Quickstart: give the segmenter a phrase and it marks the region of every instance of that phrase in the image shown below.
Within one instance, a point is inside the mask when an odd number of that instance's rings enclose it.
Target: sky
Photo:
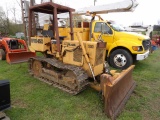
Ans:
[[[103,19],[108,20],[113,20],[125,26],[128,26],[133,24],[134,23],[139,23],[139,24],[143,23],[143,25],[153,25],[158,23],[158,20],[160,20],[160,14],[159,16],[160,8],[159,0],[137,0],[137,1],[139,4],[137,8],[136,8],[134,12],[128,12],[112,13],[101,15]],[[21,20],[21,9],[19,5],[20,4],[20,0],[1,0],[1,2],[0,6],[4,8],[3,9],[4,11],[8,10],[9,17],[12,19],[13,18],[13,14],[11,11],[11,9],[15,7],[16,9],[16,18],[19,20]],[[94,6],[94,0],[53,0],[54,2],[59,3],[63,5],[66,5],[75,9],[79,9],[80,8]],[[96,6],[105,4],[110,3],[118,2],[119,1],[124,1],[122,0],[96,0],[95,4]],[[37,2],[35,3],[40,3],[41,0],[34,0]]]

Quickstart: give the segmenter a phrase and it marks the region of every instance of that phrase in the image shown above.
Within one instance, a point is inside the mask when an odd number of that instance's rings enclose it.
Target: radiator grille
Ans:
[[[96,55],[95,66],[103,63],[103,55],[104,49],[102,49],[98,48],[96,52]]]
[[[150,48],[151,44],[150,40],[149,39],[147,40],[143,40],[142,45],[143,43],[144,50],[148,50]]]
[[[82,49],[76,49],[73,54],[73,61],[78,62],[82,62]]]

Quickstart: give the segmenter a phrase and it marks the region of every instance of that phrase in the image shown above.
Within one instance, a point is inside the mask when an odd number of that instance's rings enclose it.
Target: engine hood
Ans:
[[[115,32],[115,34],[119,39],[123,38],[132,39],[137,39],[141,41],[145,39],[151,39],[147,36],[142,34],[140,34],[133,32]]]

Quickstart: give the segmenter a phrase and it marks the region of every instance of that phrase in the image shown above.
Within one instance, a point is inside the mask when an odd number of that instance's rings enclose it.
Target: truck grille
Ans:
[[[146,39],[148,40],[143,40],[142,45],[143,43],[144,50],[148,50],[150,48],[151,44],[150,39]]]

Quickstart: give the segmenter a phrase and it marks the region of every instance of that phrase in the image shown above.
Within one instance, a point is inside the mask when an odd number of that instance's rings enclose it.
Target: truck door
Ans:
[[[95,26],[93,27],[92,28],[92,33],[94,34],[91,34],[95,36],[95,38],[99,38],[98,37],[102,32],[103,34],[102,33],[102,38],[106,43],[107,41],[107,51],[113,42],[114,38],[113,34],[115,33],[112,31],[112,30],[106,23],[102,22],[93,22],[92,26]],[[93,37],[92,40],[94,40]],[[102,30],[103,28],[103,32]]]

